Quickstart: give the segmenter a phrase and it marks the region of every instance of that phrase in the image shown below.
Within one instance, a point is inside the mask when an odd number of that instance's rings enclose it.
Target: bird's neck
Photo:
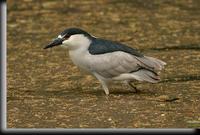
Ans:
[[[77,40],[76,44],[75,44],[71,46],[69,46],[69,47],[68,50],[69,48],[69,53],[71,57],[79,57],[79,58],[83,57],[88,54],[88,49],[92,41],[88,39],[85,38],[84,40]]]
[[[82,69],[86,70],[88,69],[87,66],[87,61],[86,61],[89,55],[88,49],[84,47],[76,49],[69,49],[69,55],[74,64],[81,68]]]
[[[82,52],[87,51],[92,41],[91,39],[83,35],[75,35],[77,36],[73,36],[68,46],[69,51],[80,52]]]

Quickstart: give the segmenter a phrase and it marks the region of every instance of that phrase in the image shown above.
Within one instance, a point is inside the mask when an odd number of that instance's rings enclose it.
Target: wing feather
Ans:
[[[133,56],[127,53],[119,51],[116,52],[108,53],[101,55],[93,55],[92,61],[91,59],[90,62],[90,66],[92,70],[93,71],[97,73],[106,78],[110,78],[115,77],[121,74],[125,73],[129,73],[134,70],[137,70],[139,67],[139,63],[140,63],[135,57],[137,56]]]

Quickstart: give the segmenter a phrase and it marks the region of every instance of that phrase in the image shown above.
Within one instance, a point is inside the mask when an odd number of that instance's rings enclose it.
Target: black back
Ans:
[[[88,50],[90,51],[88,52],[94,55],[109,53],[117,51],[122,51],[138,57],[143,57],[143,54],[139,53],[137,50],[132,48],[120,43],[112,41],[102,39],[98,38],[93,38]]]

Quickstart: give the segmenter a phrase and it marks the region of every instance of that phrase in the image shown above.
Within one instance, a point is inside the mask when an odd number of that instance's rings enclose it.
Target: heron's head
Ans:
[[[70,28],[68,29],[67,29],[60,33],[57,38],[56,38],[50,43],[45,47],[43,48],[45,49],[57,46],[62,46],[66,47],[70,49],[74,49],[78,48],[82,46],[89,46],[89,45],[91,42],[92,36],[90,34],[83,30],[78,28]]]

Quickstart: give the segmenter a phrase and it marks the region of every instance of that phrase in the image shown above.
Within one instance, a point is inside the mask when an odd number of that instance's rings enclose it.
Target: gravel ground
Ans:
[[[200,18],[200,0],[182,0],[149,0],[145,1],[141,0],[68,0],[7,0],[7,7],[8,11],[7,20],[7,106],[7,127],[10,128],[183,128],[200,127]],[[106,96],[99,83],[94,77],[83,73],[75,66],[74,66],[69,58],[67,51],[59,47],[48,50],[43,50],[43,47],[47,44],[63,30],[70,27],[79,27],[98,37],[118,41],[138,49],[145,54],[151,56],[161,59],[168,64],[161,74],[162,81],[157,84],[153,84],[136,82],[137,86],[141,91],[140,93],[133,93],[120,83],[116,83],[112,85],[110,90],[111,94]]]

